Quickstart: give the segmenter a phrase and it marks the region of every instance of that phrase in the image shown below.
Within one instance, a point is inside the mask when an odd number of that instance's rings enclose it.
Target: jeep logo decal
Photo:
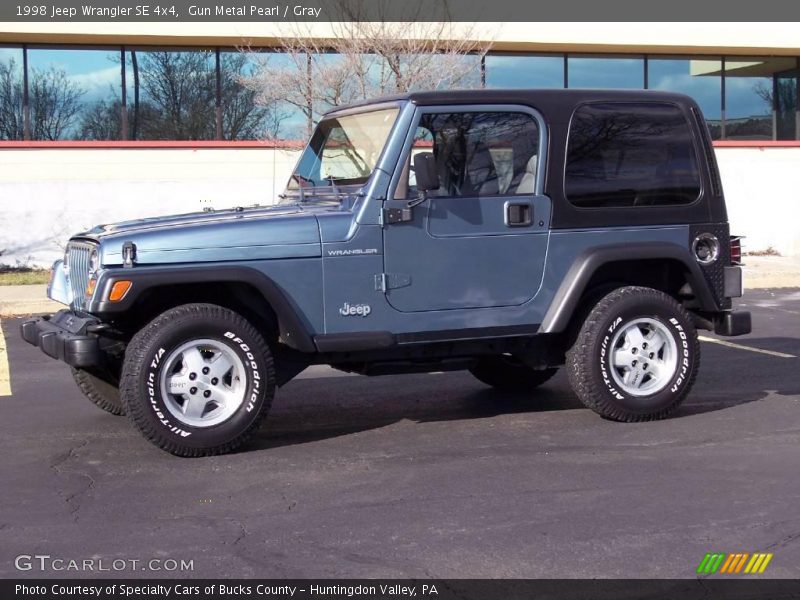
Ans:
[[[345,302],[343,306],[339,309],[339,313],[343,316],[358,316],[367,317],[371,312],[371,307],[367,304],[358,304],[352,305],[347,302]]]

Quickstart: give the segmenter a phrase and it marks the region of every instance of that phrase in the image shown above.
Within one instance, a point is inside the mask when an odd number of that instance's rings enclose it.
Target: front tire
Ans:
[[[90,401],[103,410],[111,414],[118,416],[124,415],[125,411],[120,397],[119,384],[110,374],[106,374],[102,377],[87,370],[72,368],[72,375],[80,390]]]
[[[533,390],[553,377],[557,373],[557,368],[550,368],[537,370],[527,366],[520,361],[510,356],[501,355],[481,358],[474,367],[470,368],[470,373],[481,382],[500,390],[511,392],[527,392]]]
[[[686,397],[694,382],[699,367],[700,349],[696,330],[689,313],[671,297],[655,289],[630,286],[617,289],[604,296],[591,311],[582,326],[574,344],[567,353],[568,378],[575,393],[586,406],[606,418],[617,421],[632,422],[662,419],[674,412]]]
[[[178,456],[194,457],[221,454],[234,451],[248,440],[268,413],[275,391],[275,371],[272,353],[263,336],[244,318],[231,310],[211,304],[187,304],[166,311],[137,333],[127,347],[122,373],[120,391],[125,410],[145,437],[158,447]]]

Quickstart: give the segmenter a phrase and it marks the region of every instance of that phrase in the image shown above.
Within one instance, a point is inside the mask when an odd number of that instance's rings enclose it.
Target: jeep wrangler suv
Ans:
[[[322,117],[278,202],[270,207],[243,207],[98,226],[69,240],[64,259],[55,263],[48,295],[70,308],[22,324],[24,339],[71,366],[80,389],[93,403],[114,414],[127,413],[145,437],[165,451],[187,457],[234,451],[250,437],[268,413],[275,391],[312,363],[368,375],[466,369],[488,386],[530,394],[564,365],[575,393],[585,405],[606,418],[627,422],[660,419],[674,412],[691,388],[699,366],[698,327],[731,336],[750,332],[750,314],[731,310],[731,298],[742,295],[739,240],[730,236],[722,187],[708,131],[698,105],[685,95],[658,92],[583,90],[482,90],[406,94],[336,109]]]

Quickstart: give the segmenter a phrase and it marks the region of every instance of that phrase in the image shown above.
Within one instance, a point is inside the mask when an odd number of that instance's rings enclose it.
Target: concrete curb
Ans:
[[[800,288],[800,257],[778,257],[774,256],[762,257],[744,256],[745,267],[744,284],[746,289]],[[65,307],[61,304],[48,300],[46,294],[46,285],[18,285],[16,286],[0,286],[0,316],[4,317],[46,313],[52,313]]]
[[[0,286],[0,316],[4,317],[13,316],[20,316],[45,313],[52,313],[64,308],[62,304],[49,300],[46,294],[47,285],[16,285],[14,286]]]

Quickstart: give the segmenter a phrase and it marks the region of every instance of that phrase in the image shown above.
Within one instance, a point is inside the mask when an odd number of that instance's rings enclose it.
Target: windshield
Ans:
[[[373,171],[399,112],[398,107],[323,119],[317,127],[302,155],[288,185],[289,190],[326,186],[355,185],[363,185]]]

